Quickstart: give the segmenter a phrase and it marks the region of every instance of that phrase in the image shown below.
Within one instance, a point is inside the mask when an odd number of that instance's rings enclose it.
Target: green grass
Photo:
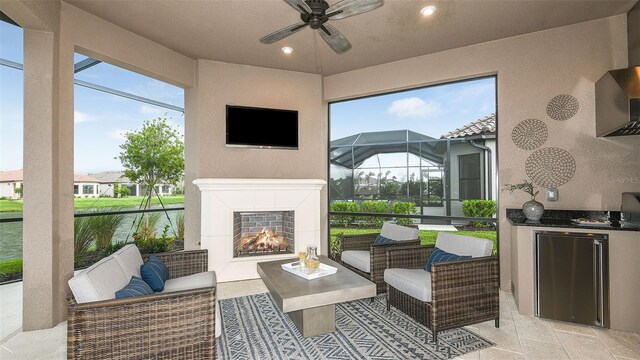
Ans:
[[[11,259],[9,260],[0,261],[0,276],[16,273],[22,272],[23,259]]]
[[[101,198],[74,198],[74,208],[77,210],[83,210],[107,207],[116,208],[133,208],[139,206],[143,199],[142,197],[136,197],[114,198],[105,197]],[[0,200],[0,212],[22,212],[22,200]],[[184,195],[171,195],[169,196],[164,196],[161,198],[164,205],[183,204],[184,202]],[[152,205],[160,205],[158,200],[155,196],[152,201]]]
[[[377,233],[380,231],[376,229],[361,229],[341,228],[333,227],[330,230],[332,244],[338,235],[349,235],[373,233]],[[497,231],[457,231],[451,233],[487,239],[493,241],[495,251],[497,248]],[[435,244],[438,232],[434,230],[421,230],[419,236],[422,245],[426,245]]]

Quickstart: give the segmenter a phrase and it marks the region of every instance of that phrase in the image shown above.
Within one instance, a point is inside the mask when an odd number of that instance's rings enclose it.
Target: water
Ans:
[[[16,258],[22,258],[22,250],[23,222],[0,223],[0,261]],[[139,220],[140,214],[126,214],[124,219],[114,235],[113,242],[125,241],[129,235],[128,241],[134,241],[131,237],[132,231],[132,224],[137,215]],[[161,216],[156,227],[156,236],[161,237],[165,224],[169,223],[164,212],[160,212]],[[183,211],[168,211],[169,216],[176,232],[177,232],[176,221],[176,216]],[[22,217],[22,213],[0,213],[0,218],[5,218]],[[167,235],[170,236],[175,236],[171,227]],[[183,206],[179,204],[174,206]]]

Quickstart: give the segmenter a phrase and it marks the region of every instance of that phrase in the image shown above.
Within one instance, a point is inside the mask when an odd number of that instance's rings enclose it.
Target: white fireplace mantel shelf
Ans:
[[[201,247],[209,252],[209,269],[216,271],[218,281],[223,282],[258,278],[257,269],[257,262],[293,257],[293,254],[283,255],[273,255],[233,258],[233,212],[252,211],[294,211],[294,230],[295,252],[303,251],[309,245],[314,245],[320,248],[321,231],[320,218],[320,191],[327,181],[320,179],[255,179],[205,178],[192,181],[201,191]]]

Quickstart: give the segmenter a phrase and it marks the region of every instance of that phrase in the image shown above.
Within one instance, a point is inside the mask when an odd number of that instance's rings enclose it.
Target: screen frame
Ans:
[[[300,128],[299,125],[299,112],[296,110],[285,109],[269,108],[246,106],[227,104],[225,108],[225,147],[238,148],[268,149],[295,150],[299,149],[300,134],[299,133]],[[284,146],[264,145],[242,144],[229,144],[229,108],[242,109],[268,111],[273,111],[287,113],[296,113],[296,146]]]

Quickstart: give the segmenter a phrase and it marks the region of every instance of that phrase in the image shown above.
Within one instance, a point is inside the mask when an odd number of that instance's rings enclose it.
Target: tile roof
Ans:
[[[98,182],[103,183],[112,183],[119,182],[124,183],[128,183],[132,182],[125,176],[123,171],[105,171],[98,173],[92,173],[88,175],[92,176],[97,179]]]
[[[441,136],[440,139],[453,138],[460,138],[477,135],[495,134],[496,128],[496,121],[495,114],[493,113],[483,118],[470,123]]]
[[[0,171],[0,182],[4,182],[23,181],[23,168],[18,170],[6,171]],[[98,181],[97,179],[91,176],[86,175],[74,174],[74,182],[90,182],[97,183]]]

